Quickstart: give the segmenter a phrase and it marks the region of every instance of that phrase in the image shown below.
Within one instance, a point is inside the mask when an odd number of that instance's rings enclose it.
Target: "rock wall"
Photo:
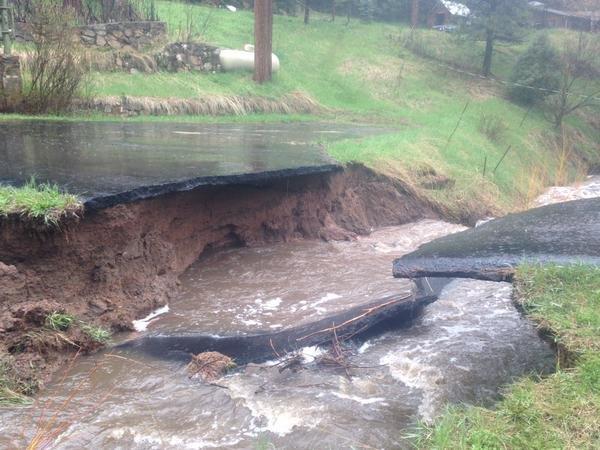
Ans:
[[[167,41],[167,27],[165,22],[149,21],[139,21],[137,22],[121,22],[85,25],[74,29],[75,39],[78,35],[80,40],[85,46],[118,50],[139,50],[149,47],[161,44]],[[18,22],[15,26],[15,37],[17,42],[32,42],[33,38],[30,25],[29,23]]]
[[[214,73],[222,70],[219,55],[221,50],[217,47],[206,44],[188,43],[177,42],[168,44],[161,53],[156,54],[155,57],[159,69],[171,72],[188,71],[197,71],[210,73]]]
[[[0,56],[0,111],[12,111],[20,104],[22,96],[22,80],[21,75],[20,60],[18,56]]]
[[[150,21],[142,21],[138,22],[128,22],[97,24],[92,24],[77,28],[81,41],[85,45],[118,50],[126,48],[132,48],[138,50],[155,45],[159,44],[165,41],[167,36],[167,28],[165,22]]]

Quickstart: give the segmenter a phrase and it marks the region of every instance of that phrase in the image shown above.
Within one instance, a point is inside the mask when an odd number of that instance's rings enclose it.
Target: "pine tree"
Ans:
[[[539,89],[557,90],[560,84],[560,68],[561,64],[560,57],[557,51],[551,44],[545,34],[541,35],[535,40],[519,58],[515,65],[510,81],[516,84],[509,88],[509,96],[514,100],[526,104],[532,104],[543,99],[548,96],[551,92]]]

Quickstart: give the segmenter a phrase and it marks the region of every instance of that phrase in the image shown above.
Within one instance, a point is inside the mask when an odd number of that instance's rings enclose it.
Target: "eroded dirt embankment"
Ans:
[[[46,315],[54,311],[65,311],[78,317],[117,330],[130,329],[132,320],[165,303],[177,290],[177,277],[206,250],[235,245],[249,245],[306,238],[333,240],[350,239],[355,235],[368,233],[372,227],[399,224],[437,215],[432,208],[415,199],[396,182],[360,166],[352,166],[343,171],[322,175],[308,175],[276,180],[260,185],[235,185],[206,188],[173,194],[87,213],[80,222],[61,231],[47,232],[33,231],[22,223],[6,222],[0,226],[0,354],[10,352],[19,366],[35,367],[47,374],[73,350],[70,340],[87,348],[90,343],[75,336],[30,339],[32,333],[43,327]]]

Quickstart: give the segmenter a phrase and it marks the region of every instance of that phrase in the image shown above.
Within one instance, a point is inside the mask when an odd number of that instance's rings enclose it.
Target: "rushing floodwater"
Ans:
[[[60,448],[251,448],[270,443],[276,448],[405,448],[403,436],[418,419],[431,420],[447,401],[488,404],[497,398],[500,387],[523,373],[551,371],[554,358],[548,346],[539,339],[532,325],[517,312],[511,302],[512,287],[508,284],[457,279],[447,285],[438,301],[426,307],[423,314],[410,326],[377,337],[349,351],[350,377],[340,368],[322,367],[310,362],[323,350],[312,348],[302,350],[306,364],[301,371],[282,370],[274,363],[248,366],[218,381],[218,387],[189,380],[183,366],[135,354],[102,354],[76,361],[64,380],[58,380],[41,394],[34,408],[5,409],[1,415],[0,447],[22,446],[55,411],[59,411],[51,426]],[[204,257],[182,276],[182,293],[166,313],[148,324],[148,330],[189,330],[223,334],[280,328],[327,315],[346,307],[410,289],[410,282],[391,278],[391,260],[434,238],[461,230],[460,226],[431,220],[379,230],[354,242],[325,243],[312,241],[230,250]]]

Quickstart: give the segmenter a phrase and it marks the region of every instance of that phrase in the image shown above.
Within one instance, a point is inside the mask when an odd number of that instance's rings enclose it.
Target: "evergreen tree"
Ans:
[[[373,19],[375,3],[374,0],[358,0],[357,4],[358,8],[358,14],[360,19],[365,22],[369,22]]]
[[[551,44],[545,34],[537,38],[519,58],[514,68],[510,81],[517,84],[509,87],[509,94],[511,98],[519,102],[527,104],[531,104],[542,100],[551,93],[540,89],[558,90],[560,83],[560,70],[561,62],[560,57],[557,51]]]

